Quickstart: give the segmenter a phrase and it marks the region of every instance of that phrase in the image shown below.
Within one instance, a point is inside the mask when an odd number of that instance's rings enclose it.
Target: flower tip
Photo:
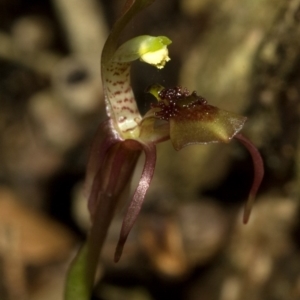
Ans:
[[[259,188],[261,185],[264,175],[264,166],[262,158],[258,150],[252,143],[252,142],[242,135],[243,134],[238,133],[235,137],[237,139],[244,145],[250,154],[252,158],[254,169],[254,177],[249,195],[249,197],[246,203],[244,212],[243,223],[245,224],[248,222],[250,215],[251,210]]]
[[[125,242],[126,242],[126,238],[125,240],[123,239],[121,240],[120,238],[119,240],[115,251],[114,260],[115,263],[119,262],[120,258],[121,258]]]
[[[246,224],[247,224],[250,218],[250,216],[252,208],[255,198],[253,195],[250,195],[247,202],[246,202],[244,210],[243,219],[243,223]]]
[[[114,258],[114,262],[117,263],[118,263],[121,257],[121,254],[118,254],[116,251]]]

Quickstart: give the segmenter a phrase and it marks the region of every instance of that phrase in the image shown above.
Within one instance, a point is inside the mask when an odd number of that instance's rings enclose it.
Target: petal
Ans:
[[[94,180],[94,187],[93,191],[96,205],[93,208],[93,220],[91,229],[87,237],[87,241],[75,258],[69,271],[66,282],[66,286],[65,299],[71,300],[75,299],[86,300],[90,299],[91,292],[94,282],[98,259],[108,231],[111,222],[120,200],[120,195],[132,174],[134,166],[140,151],[136,151],[136,147],[132,150],[132,145],[128,148],[126,142],[119,142],[110,147],[107,151],[101,167],[100,167]]]
[[[229,142],[233,136],[241,130],[247,118],[230,112],[225,111],[213,106],[205,104],[206,105],[199,105],[192,108],[181,108],[175,117],[170,118],[170,137],[173,145],[176,150],[179,150],[186,146],[193,144],[203,144],[215,142]]]
[[[92,143],[87,166],[85,182],[85,194],[89,197],[88,206],[91,213],[94,208],[96,200],[95,193],[95,179],[98,172],[102,167],[108,151],[115,144],[122,141],[119,137],[117,133],[113,129],[112,123],[110,119],[109,121],[105,121],[100,124]]]
[[[237,139],[246,147],[250,154],[252,158],[254,169],[254,177],[248,200],[247,200],[244,211],[243,221],[245,224],[248,222],[253,204],[254,201],[258,190],[261,184],[264,174],[264,167],[262,158],[259,152],[256,147],[252,144],[253,143],[241,134],[240,133],[235,136],[236,140]]]
[[[94,178],[90,196],[88,201],[92,218],[99,206],[104,205],[102,201],[103,198],[107,197],[116,202],[116,206],[118,205],[120,196],[129,183],[135,167],[138,158],[140,154],[140,147],[139,143],[135,141],[129,143],[137,145],[134,149],[128,147],[129,141],[123,141],[113,145],[108,150],[103,162]]]
[[[129,234],[135,222],[140,211],[147,191],[149,187],[151,181],[153,177],[155,167],[156,159],[156,149],[155,145],[152,144],[148,145],[144,145],[143,149],[145,153],[145,163],[139,183],[137,188],[135,191],[132,201],[130,203],[123,221],[119,239],[115,253],[115,259],[114,257],[115,262],[118,262],[122,254],[123,248]]]

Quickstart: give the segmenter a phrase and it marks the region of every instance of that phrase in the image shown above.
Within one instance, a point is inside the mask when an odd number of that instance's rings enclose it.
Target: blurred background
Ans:
[[[158,146],[158,162],[154,178],[142,211],[125,247],[124,254],[119,264],[113,264],[113,254],[121,224],[123,210],[117,215],[102,254],[93,300],[158,300],[162,299],[185,300],[273,300],[300,299],[300,225],[299,221],[300,177],[300,0],[160,0],[136,17],[125,30],[123,40],[142,34],[167,35],[174,43],[169,47],[171,60],[161,72],[138,62],[132,67],[132,81],[140,109],[144,114],[154,99],[144,93],[145,87],[156,82],[168,87],[180,85],[205,97],[212,105],[247,116],[248,120],[242,132],[259,148],[264,159],[266,174],[248,225],[242,225],[242,211],[253,177],[252,161],[246,151],[237,143],[188,147],[177,153],[168,141]],[[109,30],[124,4],[124,0],[0,0],[0,300],[62,300],[65,273],[89,227],[89,219],[82,191],[86,162],[92,137],[98,125],[105,117],[100,72],[100,53]],[[142,160],[137,167],[136,179],[141,172]]]

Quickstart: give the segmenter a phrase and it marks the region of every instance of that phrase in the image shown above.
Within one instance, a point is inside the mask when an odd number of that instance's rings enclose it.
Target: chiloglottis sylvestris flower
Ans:
[[[118,40],[122,30],[134,15],[154,1],[152,0],[127,0],[122,15],[116,22],[107,40],[102,52],[101,69],[104,94],[108,119],[101,123],[93,141],[87,169],[85,186],[88,199],[88,206],[91,217],[91,228],[85,245],[79,253],[70,271],[67,283],[66,299],[72,299],[73,295],[83,294],[80,299],[87,299],[93,284],[94,276],[99,254],[105,239],[109,226],[120,201],[120,197],[126,190],[139,156],[144,152],[145,160],[144,167],[137,187],[125,214],[114,258],[116,262],[120,259],[124,245],[141,209],[147,191],[153,177],[156,161],[156,145],[161,142],[171,140],[176,151],[190,145],[214,143],[219,142],[228,143],[234,138],[243,144],[252,156],[254,168],[254,178],[244,213],[244,223],[248,221],[252,204],[263,177],[264,169],[261,157],[255,146],[244,136],[240,132],[247,118],[237,114],[220,109],[207,103],[205,99],[195,92],[191,93],[180,87],[165,88],[156,83],[147,89],[157,100],[143,117],[139,112],[130,81],[130,68],[133,61],[138,59],[159,69],[163,67],[170,60],[167,47],[171,44],[171,40],[164,36],[155,37],[146,35],[136,37],[118,47]],[[69,286],[79,283],[76,292]],[[79,288],[80,280],[86,281],[85,285]]]

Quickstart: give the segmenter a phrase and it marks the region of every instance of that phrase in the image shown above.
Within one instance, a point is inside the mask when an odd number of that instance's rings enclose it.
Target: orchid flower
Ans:
[[[106,108],[108,119],[101,123],[94,139],[87,168],[86,185],[86,190],[88,197],[88,205],[92,225],[86,243],[79,252],[72,266],[67,281],[66,300],[74,299],[85,300],[89,299],[94,279],[97,261],[109,227],[115,212],[119,205],[122,194],[126,192],[139,155],[144,152],[145,160],[144,167],[137,187],[125,214],[114,258],[116,262],[120,259],[124,245],[141,209],[147,191],[153,176],[156,162],[156,145],[161,142],[171,140],[175,150],[179,150],[189,145],[214,143],[219,142],[228,143],[234,138],[241,142],[248,150],[252,156],[254,167],[254,179],[248,200],[245,207],[244,222],[248,221],[252,204],[263,177],[264,170],[261,156],[253,144],[240,133],[247,118],[221,109],[211,105],[202,97],[181,87],[165,88],[157,83],[147,89],[156,99],[147,113],[143,117],[139,112],[130,82],[130,71],[131,63],[138,59],[159,69],[164,67],[166,63],[170,60],[167,46],[171,44],[170,39],[164,36],[155,37],[144,35],[131,39],[119,47],[117,43],[122,30],[135,14],[153,2],[153,0],[127,0],[124,10],[120,17],[115,24],[107,40],[102,53],[101,69]]]

